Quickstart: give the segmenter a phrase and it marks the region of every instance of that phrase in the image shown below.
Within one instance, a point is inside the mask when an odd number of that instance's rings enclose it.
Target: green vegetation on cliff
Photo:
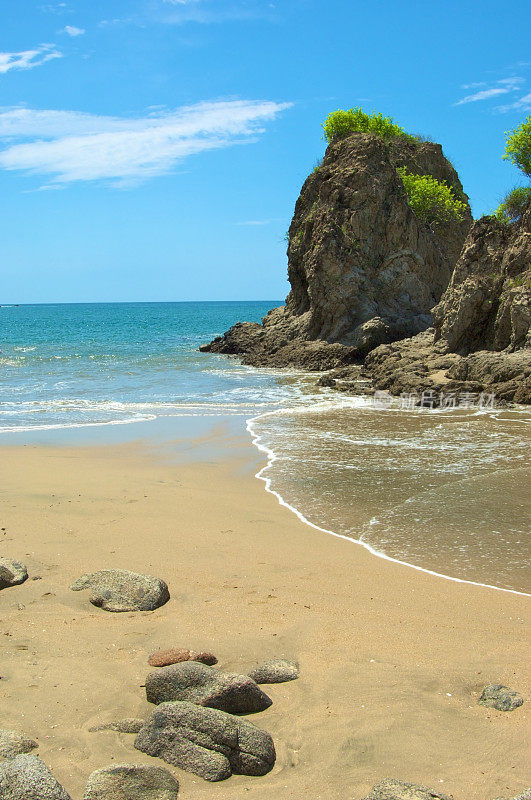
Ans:
[[[510,191],[498,208],[495,215],[500,222],[509,223],[519,220],[527,207],[531,202],[531,187],[517,187]]]
[[[430,175],[419,175],[407,172],[405,166],[397,169],[403,183],[411,208],[420,219],[429,224],[464,220],[467,205],[456,197],[446,182],[439,181]]]
[[[522,123],[519,127],[507,133],[506,149],[503,158],[509,161],[519,168],[526,176],[531,177],[531,115],[529,115]]]
[[[380,113],[373,112],[369,114],[362,111],[361,107],[345,110],[337,110],[329,114],[323,125],[325,139],[330,143],[356,132],[374,134],[385,140],[397,137],[405,138],[411,141],[418,141],[417,137],[407,133],[404,129],[393,121],[392,117],[385,117]]]

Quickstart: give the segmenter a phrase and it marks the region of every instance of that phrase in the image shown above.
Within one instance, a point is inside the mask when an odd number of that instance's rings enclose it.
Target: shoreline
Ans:
[[[89,725],[150,713],[141,686],[149,670],[146,657],[158,647],[185,646],[213,650],[223,670],[247,672],[257,661],[276,656],[298,659],[302,668],[299,680],[266,688],[274,702],[272,708],[250,719],[273,735],[278,752],[275,770],[263,778],[234,777],[214,786],[170,766],[182,784],[182,797],[228,800],[318,797],[329,800],[359,799],[383,777],[394,777],[438,788],[460,800],[484,800],[516,794],[528,785],[525,747],[526,705],[507,715],[476,705],[482,683],[505,682],[528,698],[527,652],[521,630],[524,609],[520,598],[505,592],[478,592],[476,586],[444,581],[373,556],[364,548],[352,548],[339,536],[308,537],[308,529],[291,511],[272,501],[254,476],[263,459],[249,441],[226,430],[191,442],[175,441],[169,449],[143,442],[110,445],[2,447],[3,524],[11,541],[4,554],[27,561],[31,576],[40,573],[44,579],[1,592],[3,623],[10,636],[2,642],[4,679],[0,683],[6,709],[5,727],[22,730],[40,742],[39,753],[76,800],[91,770],[113,763],[162,763],[133,750],[132,738],[118,733],[88,733]],[[90,606],[84,593],[71,593],[67,586],[84,571],[115,566],[166,578],[172,597],[168,605],[148,614],[110,614]]]

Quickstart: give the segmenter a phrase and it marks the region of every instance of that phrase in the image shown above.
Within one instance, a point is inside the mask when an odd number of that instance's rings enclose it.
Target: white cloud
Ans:
[[[196,104],[171,111],[158,112],[139,118],[108,117],[76,112],[49,110],[37,110],[17,107],[0,109],[0,137],[7,145],[0,153],[0,168],[50,176],[51,184],[64,184],[76,181],[106,180],[121,186],[137,183],[150,177],[170,172],[178,162],[195,153],[253,141],[264,129],[263,124],[274,119],[292,104],[267,101],[230,100]]]
[[[46,44],[41,44],[37,48],[30,50],[18,52],[0,52],[0,74],[4,74],[11,70],[27,70],[43,64],[50,60],[62,57],[62,53],[54,49],[56,45]]]
[[[520,98],[514,102],[506,105],[496,107],[496,111],[503,113],[506,113],[512,111],[520,110],[524,111],[531,110],[531,93],[528,93]]]
[[[455,105],[461,105],[486,100],[517,90],[526,80],[521,77],[516,76],[497,80],[494,85],[489,88],[483,89],[466,96],[455,103]],[[462,88],[466,89],[471,88],[476,88],[487,85],[484,83],[466,84]]]
[[[62,32],[66,33],[72,37],[76,37],[85,34],[85,29],[80,28],[75,26],[66,25]]]

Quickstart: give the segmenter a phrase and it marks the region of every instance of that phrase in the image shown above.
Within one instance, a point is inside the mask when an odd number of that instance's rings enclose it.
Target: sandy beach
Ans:
[[[108,732],[89,733],[92,725],[151,712],[142,687],[150,670],[146,658],[157,648],[179,646],[212,650],[222,669],[246,672],[261,660],[278,656],[299,660],[300,679],[266,688],[274,703],[251,720],[272,734],[277,750],[276,767],[262,778],[236,776],[215,785],[170,767],[181,783],[182,798],[360,800],[376,782],[388,776],[427,785],[460,800],[485,800],[517,794],[530,784],[528,765],[529,652],[526,642],[529,602],[527,597],[443,580],[376,558],[358,545],[314,531],[278,503],[253,476],[264,461],[243,435],[230,458],[204,457],[205,444],[189,447],[178,459],[144,442],[83,447],[30,445],[1,447],[1,553],[27,563],[30,581],[0,593],[2,727],[20,730],[39,741],[39,754],[75,800],[80,799],[90,772],[113,763],[160,763],[133,749],[134,736]],[[154,612],[111,614],[90,605],[86,592],[70,592],[69,585],[84,572],[110,567],[123,568],[164,578],[170,587],[171,601]],[[480,690],[488,683],[504,683],[524,694],[524,706],[508,714],[478,706]]]

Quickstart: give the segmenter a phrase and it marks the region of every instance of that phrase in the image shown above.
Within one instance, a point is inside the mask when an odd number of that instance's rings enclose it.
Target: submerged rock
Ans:
[[[276,758],[274,745],[270,735],[249,722],[216,709],[205,708],[186,702],[161,703],[148,719],[135,740],[135,747],[146,754],[159,757],[172,764],[210,781],[218,781],[228,778],[232,773],[257,776],[264,775],[272,769]]]
[[[140,730],[144,723],[144,720],[139,718],[128,718],[108,723],[105,723],[95,726],[89,728],[89,732],[112,731],[128,734],[136,734]]]
[[[299,669],[297,663],[283,659],[274,659],[263,663],[252,670],[248,675],[258,684],[269,684],[285,682],[294,680],[299,677]]]
[[[28,579],[28,574],[26,566],[21,562],[8,558],[2,557],[0,560],[0,590],[2,589],[21,584]]]
[[[492,684],[485,687],[477,703],[481,705],[494,708],[500,711],[511,711],[523,705],[523,699],[521,695],[505,686]]]
[[[162,580],[151,576],[147,576],[125,570],[113,569],[106,569],[95,572],[84,574],[71,585],[71,591],[91,590],[90,602],[94,605],[110,612],[145,611],[151,611],[165,604],[170,598],[167,584]]]
[[[12,758],[20,754],[25,754],[30,752],[38,747],[38,743],[35,741],[18,732],[4,729],[0,729],[0,757],[5,759]]]
[[[204,651],[196,651],[183,648],[172,648],[160,650],[154,653],[149,657],[148,662],[150,666],[158,667],[162,667],[186,661],[196,661],[211,666],[217,664],[217,658],[211,653]]]
[[[249,676],[222,672],[203,664],[189,661],[161,668],[146,677],[146,694],[148,702],[158,704],[168,701],[186,701],[235,714],[244,714],[262,711],[271,705],[272,701]]]
[[[0,764],[0,799],[5,800],[72,800],[70,796],[57,781],[44,763],[36,756],[23,754]]]
[[[387,779],[373,787],[370,793],[362,800],[451,800],[448,796],[422,786],[393,779]]]
[[[398,138],[387,142],[372,134],[355,133],[328,146],[323,162],[307,179],[303,186],[289,231],[288,260],[288,278],[292,287],[284,306],[269,312],[262,323],[239,323],[201,350],[241,355],[243,362],[256,366],[294,366],[317,370],[329,369],[359,360],[378,345],[413,335],[429,327],[432,309],[446,288],[472,220],[459,177],[438,144],[406,141]],[[417,174],[429,174],[448,183],[466,206],[465,220],[433,227],[420,220],[410,207],[397,167],[404,167]]]
[[[177,800],[179,791],[179,783],[164,767],[124,764],[122,765],[115,765],[95,771],[90,776],[85,791],[83,800]]]

